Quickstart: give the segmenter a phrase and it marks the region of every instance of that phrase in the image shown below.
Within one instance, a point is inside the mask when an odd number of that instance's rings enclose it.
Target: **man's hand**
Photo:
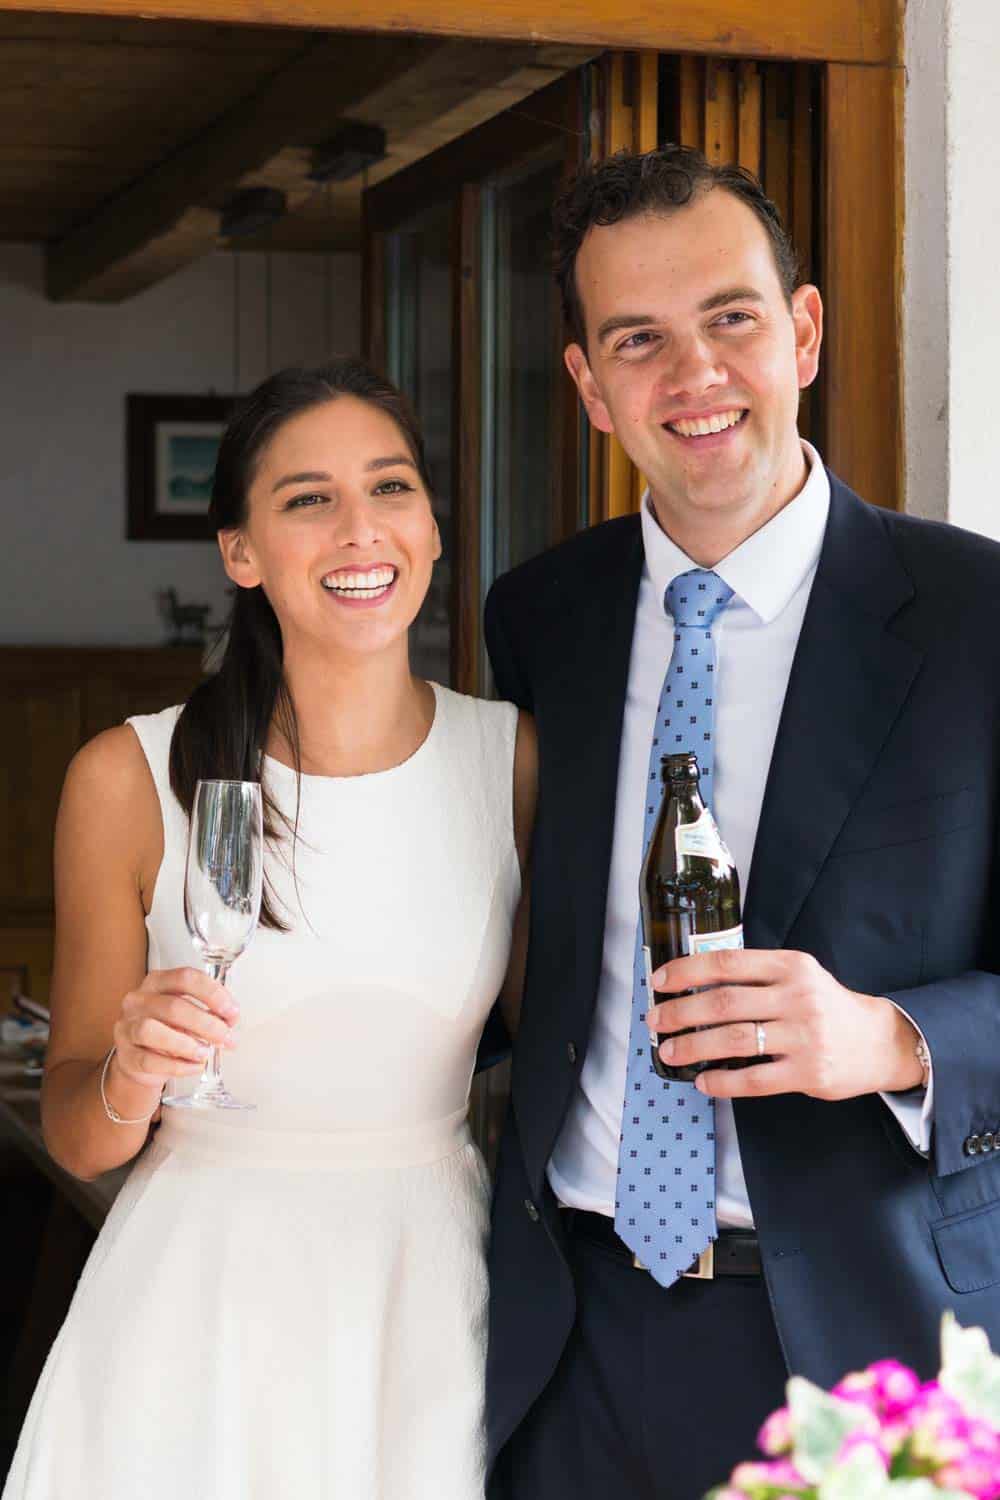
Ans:
[[[886,998],[854,992],[839,984],[812,956],[798,951],[728,949],[673,960],[653,973],[653,990],[678,997],[664,1000],[651,1008],[647,1021],[655,1031],[669,1033],[660,1044],[660,1055],[670,1066],[758,1055],[757,1022],[764,1026],[765,1052],[773,1061],[737,1070],[709,1069],[697,1077],[698,1090],[716,1097],[750,1097],[799,1092],[824,1100],[839,1100],[869,1093],[902,1091],[920,1085],[923,1072],[915,1051],[917,1032],[907,1018]],[[712,1027],[683,1036],[673,1035],[692,1027]],[[688,995],[681,993],[692,988],[702,992]]]

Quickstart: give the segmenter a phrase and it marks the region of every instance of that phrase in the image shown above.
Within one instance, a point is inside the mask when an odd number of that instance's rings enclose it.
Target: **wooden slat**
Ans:
[[[660,143],[658,111],[659,77],[659,57],[657,53],[647,52],[641,54],[637,61],[637,98],[635,109],[634,148],[641,152],[655,149]]]
[[[763,106],[763,153],[762,168],[764,185],[769,197],[775,202],[785,226],[790,223],[791,85],[789,65],[772,63],[764,69]]]
[[[624,9],[617,0],[533,0],[496,0],[488,5],[472,6],[465,0],[341,0],[283,0],[279,7],[270,0],[2,0],[2,9],[126,16],[146,15],[223,22],[361,30],[387,30],[472,37],[549,39],[607,47],[873,63],[901,61],[902,9],[899,0],[786,0],[779,6],[771,0],[704,0],[684,6],[665,7],[661,0],[634,0]]]
[[[758,176],[761,169],[761,130],[762,98],[761,75],[759,65],[754,60],[741,60],[738,65],[738,163]]]
[[[684,56],[680,59],[678,80],[679,96],[679,144],[703,149],[704,140],[704,58]]]
[[[834,65],[828,68],[825,83],[825,232],[823,255],[827,283],[825,356],[827,379],[825,458],[832,467],[870,502],[903,509],[900,300],[903,209],[902,186],[902,70]]]
[[[738,159],[739,148],[738,131],[737,65],[728,60],[708,58],[705,65],[704,152],[710,162],[721,164],[735,163]]]

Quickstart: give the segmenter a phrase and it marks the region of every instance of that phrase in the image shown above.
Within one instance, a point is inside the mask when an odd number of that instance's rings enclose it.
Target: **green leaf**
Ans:
[[[846,1437],[853,1432],[872,1427],[873,1419],[867,1409],[856,1403],[842,1401],[802,1377],[794,1376],[787,1382],[787,1394],[793,1438],[793,1461],[804,1478],[813,1484],[821,1481],[836,1458]]]
[[[954,1397],[969,1416],[985,1420],[995,1428],[1000,1427],[1000,1359],[992,1353],[986,1333],[979,1327],[962,1328],[949,1310],[943,1314],[941,1336],[942,1368],[939,1380],[941,1387]]]
[[[862,1446],[855,1449],[845,1461],[828,1470],[819,1485],[818,1500],[883,1500],[887,1495],[889,1483],[884,1467],[877,1454],[871,1447]]]

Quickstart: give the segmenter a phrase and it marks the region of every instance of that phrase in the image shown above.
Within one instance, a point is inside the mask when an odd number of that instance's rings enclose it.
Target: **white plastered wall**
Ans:
[[[1000,25],[995,0],[909,0],[906,16],[906,220],[904,250],[904,347],[907,511],[956,524],[1000,540],[1000,485],[997,481],[997,341],[1000,328]]]
[[[155,595],[173,585],[182,601],[211,603],[215,619],[226,609],[225,581],[214,542],[138,542],[125,540],[126,483],[124,414],[126,393],[227,394],[232,390],[236,323],[232,256],[214,254],[121,305],[53,304],[43,296],[43,254],[38,246],[0,245],[0,644],[159,644],[165,637]],[[320,362],[329,352],[358,353],[360,338],[360,261],[358,256],[274,255],[271,260],[271,366]],[[264,255],[240,256],[239,338],[241,388],[247,390],[266,375],[267,305]]]

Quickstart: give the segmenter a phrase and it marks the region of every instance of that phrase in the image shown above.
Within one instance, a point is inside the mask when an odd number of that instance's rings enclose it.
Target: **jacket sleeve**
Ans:
[[[973,971],[887,995],[913,1019],[925,1037],[933,1066],[934,1088],[934,1116],[932,1163],[936,1172],[943,1177],[975,1166],[983,1157],[965,1147],[970,1137],[1000,1131],[1000,1077],[995,1060],[1000,1053],[1000,975],[986,971]]]

